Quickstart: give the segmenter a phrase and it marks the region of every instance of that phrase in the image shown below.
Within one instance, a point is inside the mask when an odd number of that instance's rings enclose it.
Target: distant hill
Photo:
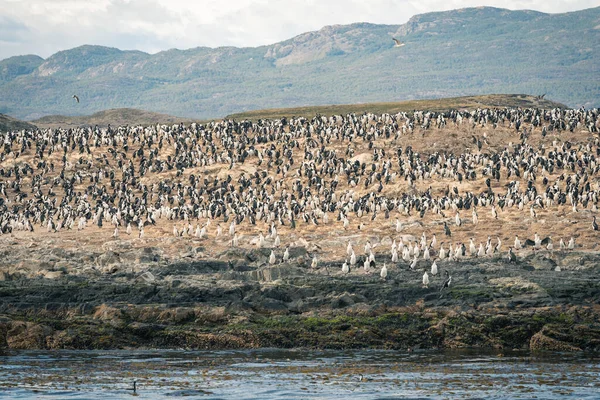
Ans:
[[[520,94],[491,94],[493,95],[470,96],[428,100],[416,100],[400,102],[377,103],[334,105],[258,110],[232,114],[225,117],[238,120],[247,119],[255,120],[260,119],[270,119],[297,116],[311,117],[318,114],[323,115],[344,115],[350,113],[358,113],[369,112],[377,114],[387,113],[410,112],[414,110],[443,111],[458,109],[494,108],[505,107],[538,108],[565,108],[566,105],[546,99],[541,99],[535,96]]]
[[[418,100],[399,102],[313,106],[290,108],[256,110],[240,113],[230,114],[225,118],[242,119],[277,118],[296,116],[302,116],[311,117],[318,114],[325,115],[369,112],[376,113],[396,113],[402,111],[422,110],[441,111],[453,109],[472,109],[481,108],[512,107],[565,108],[565,105],[546,99],[540,99],[535,96],[520,94],[491,94],[493,95],[470,96],[428,100]],[[123,108],[101,111],[88,116],[70,116],[56,115],[46,116],[33,121],[35,125],[0,114],[0,131],[9,130],[44,128],[91,126],[97,125],[103,127],[110,125],[115,126],[190,123],[194,121],[203,122],[198,120],[136,109]]]
[[[112,109],[98,112],[88,116],[79,116],[73,117],[58,115],[47,116],[33,121],[39,128],[51,128],[60,127],[64,128],[82,126],[93,126],[97,125],[103,127],[109,125],[115,126],[136,125],[169,124],[188,123],[193,121],[188,118],[180,118],[169,115],[135,109],[123,108],[121,109]]]
[[[3,114],[0,114],[0,132],[12,131],[25,129],[27,130],[36,129],[36,126],[30,123],[19,120]]]
[[[365,23],[330,26],[270,45],[251,48],[222,47],[164,51],[154,54],[88,45],[59,52],[44,60],[36,56],[19,56],[0,61],[0,111],[22,119],[32,120],[49,114],[84,115],[111,108],[134,108],[195,118],[217,118],[231,113],[270,108],[333,104],[345,104],[440,98],[491,93],[520,93],[541,94],[572,107],[592,107],[600,105],[600,7],[570,13],[554,14],[481,7],[416,15],[403,25],[380,25]],[[392,37],[402,40],[407,46],[395,49]],[[82,102],[76,103],[72,94],[77,94]]]

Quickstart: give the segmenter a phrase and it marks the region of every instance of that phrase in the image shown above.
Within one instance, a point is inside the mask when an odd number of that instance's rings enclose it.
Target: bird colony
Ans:
[[[205,124],[107,127],[0,132],[0,238],[7,235],[22,241],[52,238],[55,246],[68,243],[95,248],[112,241],[128,241],[133,247],[160,246],[175,248],[204,247],[207,258],[232,247],[243,249],[268,248],[265,264],[293,263],[293,248],[303,247],[309,252],[304,265],[308,272],[327,268],[327,272],[341,275],[376,274],[385,282],[399,274],[414,274],[415,285],[449,287],[453,263],[476,258],[517,262],[524,252],[542,252],[551,258],[555,252],[597,250],[598,174],[600,111],[580,110],[503,108],[435,112],[419,111],[377,115],[371,113],[248,121],[221,120]]]

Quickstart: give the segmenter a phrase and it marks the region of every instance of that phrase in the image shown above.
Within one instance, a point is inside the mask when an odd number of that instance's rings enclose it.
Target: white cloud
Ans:
[[[182,49],[199,46],[260,46],[287,39],[304,32],[319,29],[326,25],[365,22],[392,24],[404,24],[413,14],[484,5],[515,9],[531,9],[547,12],[564,12],[598,6],[598,0],[372,0],[202,0],[198,1],[176,0],[0,0],[0,24],[5,25],[0,31],[0,59],[19,54],[36,54],[46,57],[57,51],[85,44],[97,44],[127,49],[137,49],[151,53],[175,47]]]

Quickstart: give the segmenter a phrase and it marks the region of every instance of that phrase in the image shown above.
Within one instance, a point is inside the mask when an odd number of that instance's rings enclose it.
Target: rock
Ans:
[[[105,266],[122,263],[121,262],[121,260],[118,254],[112,251],[107,251],[99,256],[96,261],[98,265],[103,267]]]
[[[160,249],[156,247],[145,247],[140,252],[138,257],[139,263],[141,263],[158,262],[162,257],[163,253],[162,249]]]
[[[336,309],[340,308],[344,308],[355,304],[355,301],[351,298],[349,294],[345,293],[332,300],[331,305],[332,308]]]
[[[8,319],[0,317],[0,351],[3,349],[8,348],[7,340],[7,334],[9,327],[11,321]]]
[[[64,274],[65,273],[61,270],[55,271],[51,271],[43,270],[38,273],[44,278],[47,279],[57,279],[63,276]]]
[[[147,271],[139,275],[138,278],[147,283],[151,283],[155,281],[155,277],[154,276],[151,272]]]
[[[102,268],[101,271],[106,274],[113,274],[120,270],[119,269],[117,265],[109,265]]]
[[[53,332],[52,328],[44,325],[29,322],[17,321],[10,324],[6,336],[6,342],[8,347],[14,349],[43,349],[47,348],[46,338],[52,334]]]
[[[401,238],[402,240],[405,244],[406,245],[409,243],[416,242],[417,240],[415,236],[411,235],[408,235],[404,234],[406,235],[401,235]]]
[[[243,301],[249,303],[253,309],[262,312],[278,312],[285,311],[287,314],[288,308],[285,303],[279,300],[268,298],[262,296],[258,293],[252,293],[252,294],[244,298]]]
[[[309,306],[301,299],[297,299],[287,304],[288,309],[292,312],[297,313],[302,313],[309,310]]]
[[[277,266],[268,266],[249,272],[254,280],[270,282],[289,277],[300,276],[304,275],[303,270],[286,264],[284,264]]]
[[[307,249],[304,247],[299,247],[295,246],[297,247],[290,247],[289,249],[290,259],[293,259],[303,257],[307,255]]]
[[[531,265],[536,270],[554,270],[555,266],[557,265],[555,261],[543,255],[539,254],[535,254],[530,260],[528,260]]]
[[[286,304],[281,301],[273,299],[268,298],[266,299],[260,303],[260,308],[264,311],[272,312],[283,311],[287,313],[288,309],[286,305]]]
[[[393,241],[392,242],[392,238],[388,236],[386,236],[381,240],[380,245],[385,246],[391,246]]]
[[[131,242],[127,240],[114,240],[112,241],[108,241],[104,243],[103,242],[102,248],[106,251],[112,251],[116,249],[123,250],[128,250],[132,248]],[[123,232],[123,234],[127,235]]]
[[[70,329],[58,331],[51,335],[46,338],[46,347],[49,349],[87,349],[87,343],[81,343],[81,338],[77,331]]]
[[[500,278],[489,279],[489,283],[498,287],[504,288],[516,293],[533,292],[538,292],[542,290],[540,286],[537,284],[520,277],[504,277]]]
[[[160,313],[158,317],[158,321],[162,323],[166,322],[171,323],[179,324],[187,322],[195,319],[196,315],[193,309],[181,307],[169,309]]]
[[[530,340],[530,350],[535,351],[570,351],[568,352],[576,351],[580,351],[582,350],[578,347],[570,344],[563,341],[557,340],[547,335],[553,333],[545,325],[542,330],[532,336]]]
[[[296,242],[293,243],[294,247],[297,247],[306,248],[309,246],[309,242],[303,238],[299,238]]]
[[[104,321],[119,321],[122,317],[122,311],[116,308],[109,306],[105,304],[101,304],[96,310],[93,315],[93,319]]]

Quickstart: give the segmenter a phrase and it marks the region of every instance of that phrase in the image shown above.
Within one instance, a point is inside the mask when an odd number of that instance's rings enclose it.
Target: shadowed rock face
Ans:
[[[459,347],[469,346],[569,351],[600,348],[600,288],[597,278],[599,256],[587,253],[585,263],[577,262],[584,255],[576,253],[542,254],[527,254],[515,264],[508,264],[496,257],[455,262],[439,262],[440,273],[447,269],[452,275],[452,287],[440,292],[441,276],[432,276],[428,290],[419,284],[424,269],[429,269],[429,262],[421,261],[412,272],[405,263],[393,264],[383,253],[377,257],[388,263],[389,277],[383,282],[377,274],[366,274],[360,267],[342,275],[340,262],[324,262],[316,269],[310,268],[310,258],[302,248],[294,249],[290,262],[266,265],[270,250],[226,250],[218,260],[191,259],[184,261],[159,257],[155,248],[142,248],[125,257],[146,260],[134,269],[111,251],[93,257],[75,252],[52,252],[54,265],[78,265],[54,270],[42,269],[48,261],[28,262],[3,274],[0,284],[0,346],[14,348],[118,348],[126,346],[151,347],[234,348],[266,346],[355,348],[360,347],[410,348]],[[27,250],[12,247],[4,251],[4,262],[24,256]],[[106,265],[114,266],[114,272],[99,272]]]

